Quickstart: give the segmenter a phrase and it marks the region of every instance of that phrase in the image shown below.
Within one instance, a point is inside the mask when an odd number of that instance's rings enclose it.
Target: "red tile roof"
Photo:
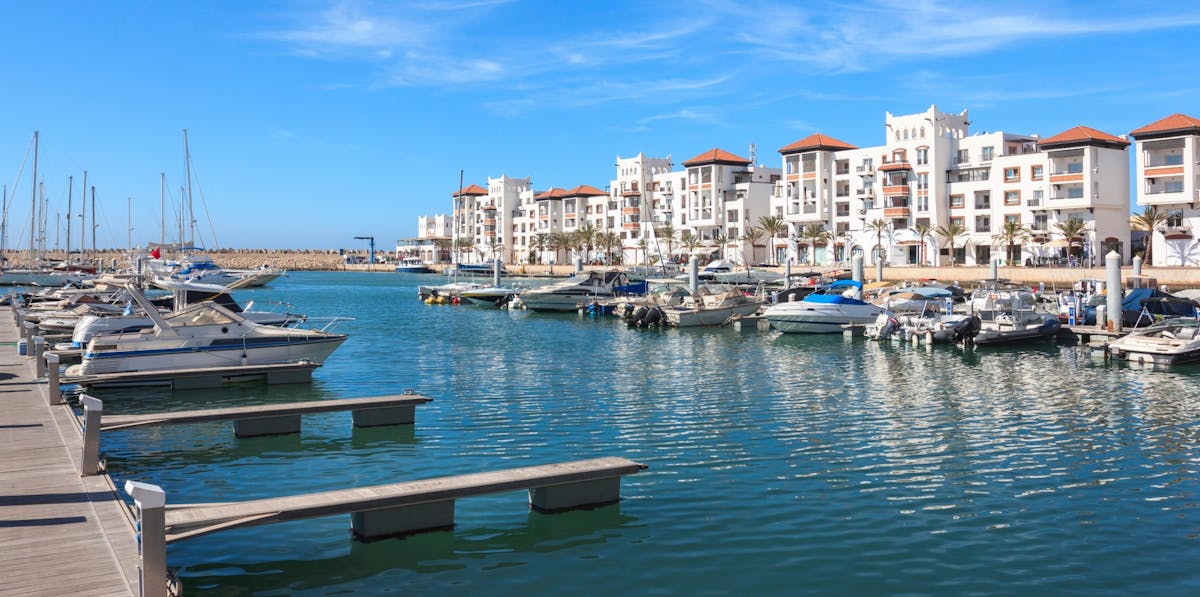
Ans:
[[[784,154],[796,153],[806,150],[825,150],[834,151],[852,149],[857,149],[857,147],[834,138],[819,133],[815,133],[805,138],[788,145],[778,150],[779,153]]]
[[[1048,146],[1093,145],[1101,145],[1118,146],[1122,148],[1129,146],[1130,142],[1110,134],[1085,126],[1077,126],[1040,141],[1038,145],[1044,148]]]
[[[568,195],[566,190],[559,188],[553,188],[549,190],[534,196],[534,200],[561,199]]]
[[[1176,113],[1130,132],[1130,134],[1136,138],[1137,137],[1156,133],[1179,132],[1185,132],[1200,133],[1200,120],[1184,114]]]
[[[587,185],[581,185],[569,190],[565,191],[563,197],[575,197],[598,196],[607,196],[608,193],[597,188]]]
[[[715,148],[702,153],[682,163],[684,167],[695,165],[714,163],[720,163],[740,165],[750,165],[750,160],[741,157],[718,148]]]
[[[461,192],[456,191],[452,196],[465,196],[469,195],[476,196],[485,196],[489,194],[487,190],[476,184],[473,184],[461,189]]]

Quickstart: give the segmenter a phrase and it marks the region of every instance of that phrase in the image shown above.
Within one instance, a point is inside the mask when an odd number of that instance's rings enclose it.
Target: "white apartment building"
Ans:
[[[438,247],[450,241],[453,232],[452,223],[452,218],[446,214],[436,214],[432,216],[418,216],[418,229],[416,238],[402,239],[396,241],[395,255],[397,259],[414,256],[428,263],[440,263],[448,261],[450,257],[448,250]]]
[[[1200,211],[1196,208],[1200,199],[1200,120],[1186,115],[1176,113],[1132,131],[1130,135],[1137,141],[1135,175],[1137,186],[1137,204],[1144,207],[1155,206],[1167,214],[1165,228],[1149,234],[1151,265],[1200,265],[1200,245],[1194,237],[1194,231],[1200,228]]]
[[[1058,251],[1051,245],[1057,224],[1076,217],[1088,225],[1086,237],[1071,241],[1086,259],[1099,254],[1102,245],[1120,250],[1128,236],[1128,171],[1125,140],[1081,126],[1043,140],[1034,135],[1017,135],[999,132],[970,135],[968,112],[945,113],[932,106],[923,113],[900,116],[885,114],[885,145],[863,148],[817,133],[780,149],[784,176],[771,199],[771,211],[788,222],[790,239],[799,245],[799,261],[823,264],[846,261],[855,253],[862,253],[870,264],[881,258],[893,264],[950,264],[953,243],[953,263],[984,264],[1005,256],[1008,247],[996,238],[1007,222],[1016,222],[1031,232],[1020,244],[1020,260],[1034,260]],[[830,234],[828,240],[810,248],[808,228],[817,224]],[[961,232],[951,242],[932,231],[957,227]]]

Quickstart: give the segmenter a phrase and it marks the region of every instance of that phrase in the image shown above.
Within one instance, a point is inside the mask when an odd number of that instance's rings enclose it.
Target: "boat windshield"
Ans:
[[[186,310],[167,315],[162,319],[172,326],[191,326],[225,324],[230,324],[235,323],[235,320],[220,311],[214,309],[204,308],[206,309]]]

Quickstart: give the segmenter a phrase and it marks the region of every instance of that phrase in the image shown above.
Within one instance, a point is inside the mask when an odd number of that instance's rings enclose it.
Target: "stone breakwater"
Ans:
[[[225,268],[242,269],[253,269],[265,266],[293,271],[360,271],[393,272],[392,264],[359,265],[344,265],[344,256],[336,250],[259,250],[231,249],[208,252],[215,262]],[[1056,268],[1000,267],[1000,277],[1023,283],[1034,284],[1042,283],[1059,288],[1070,285],[1081,279],[1104,279],[1105,268]],[[948,282],[958,281],[964,285],[971,285],[990,276],[990,267],[963,266],[934,268],[905,266],[884,268],[884,280],[894,281],[936,279]],[[1170,288],[1200,287],[1200,268],[1172,267],[1143,267],[1143,274]],[[510,273],[518,275],[565,275],[571,273],[572,267],[564,264],[552,267],[541,265],[507,266]],[[126,261],[125,251],[100,251],[96,256],[106,266],[113,264],[123,265]],[[9,263],[20,263],[25,253],[8,250],[5,254]],[[868,281],[874,281],[876,273],[875,267],[867,265],[864,272]],[[65,257],[62,251],[49,251],[46,258],[59,261]],[[1122,269],[1122,278],[1131,276],[1133,269],[1127,266]],[[366,260],[366,251],[350,253]],[[795,266],[795,271],[808,271],[807,265]],[[436,265],[434,271],[442,271],[446,265]],[[769,268],[783,274],[784,267]],[[606,269],[598,266],[588,266],[587,269]]]

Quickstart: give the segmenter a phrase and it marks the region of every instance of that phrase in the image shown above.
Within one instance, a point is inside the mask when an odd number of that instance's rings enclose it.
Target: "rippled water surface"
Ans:
[[[307,314],[357,317],[340,328],[351,337],[316,374],[312,386],[245,385],[205,391],[111,391],[100,394],[111,413],[392,394],[408,387],[435,400],[418,409],[416,426],[352,430],[349,413],[306,417],[302,435],[235,440],[228,423],[154,428],[106,433],[104,450],[114,477],[159,483],[173,504],[267,497],[612,455],[647,463],[649,470],[624,479],[619,505],[547,516],[529,512],[524,491],[458,501],[455,530],[358,544],[350,539],[348,515],[224,532],[171,545],[168,562],[179,567],[188,594],[276,595],[405,594],[730,594],[1200,594],[1198,500],[1200,368],[1148,371],[1107,365],[1076,346],[959,350],[728,329],[629,331],[616,319],[424,305],[415,298],[415,286],[437,277],[352,273],[294,273],[261,290],[239,291],[238,299],[285,299]]]

